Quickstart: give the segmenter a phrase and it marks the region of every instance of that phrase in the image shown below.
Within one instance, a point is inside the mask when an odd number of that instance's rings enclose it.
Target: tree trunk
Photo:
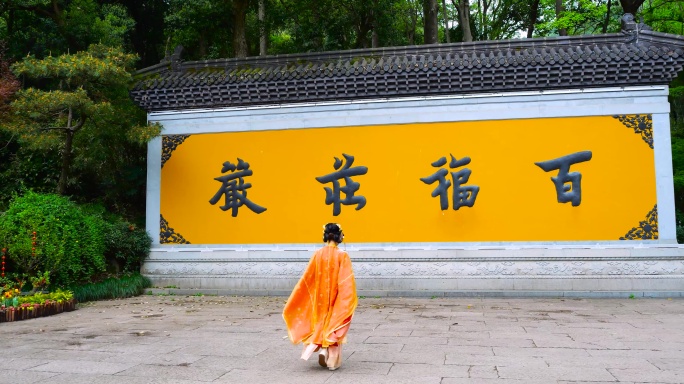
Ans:
[[[481,23],[481,30],[482,32],[480,36],[480,40],[489,40],[490,38],[489,33],[487,30],[488,22],[487,21],[488,8],[489,4],[487,0],[482,0],[482,5],[483,6],[479,7]],[[480,2],[479,0],[478,3]]]
[[[607,30],[609,23],[611,15],[611,8],[612,2],[613,1],[609,0],[607,2],[607,10],[602,29],[602,33],[605,34],[607,33]]]
[[[449,20],[446,3],[446,0],[442,0],[443,14],[445,26],[445,32],[446,42],[448,43],[452,42],[450,41],[449,24]]]
[[[463,38],[463,42],[472,42],[473,40],[472,34],[470,26],[470,13],[469,0],[459,0],[457,4],[454,2],[458,0],[451,0],[453,4],[457,6],[458,11],[459,23],[461,27],[462,31]]]
[[[63,16],[62,10],[60,9],[58,0],[53,0],[51,1],[52,11],[52,18],[55,22],[60,28],[64,28],[65,26],[65,22]]]
[[[540,0],[535,0],[531,2],[530,9],[530,13],[528,22],[527,37],[528,38],[532,38],[535,26],[536,23],[538,19],[538,15],[539,7]]]
[[[265,18],[266,13],[266,9],[265,0],[259,0],[258,7],[259,32],[260,36],[259,55],[263,56],[267,55],[267,47],[268,37],[266,33]]]
[[[437,6],[437,0],[423,0],[424,18],[424,44],[434,44],[438,43],[438,29]]]
[[[14,31],[14,20],[15,18],[14,9],[10,9],[8,12],[8,19],[6,24],[7,32],[7,36],[12,36],[12,35]]]
[[[565,10],[565,8],[562,0],[556,0],[555,3],[555,7],[557,21],[560,18],[562,14]],[[561,36],[567,36],[567,29],[563,28],[559,28],[558,32],[560,37]]]
[[[635,15],[639,8],[644,2],[646,0],[620,0],[620,3],[623,9],[624,13],[629,13],[633,15]]]
[[[379,36],[379,35],[374,27],[372,31],[372,40],[371,45],[372,43],[372,48],[376,48],[380,47]]]
[[[248,50],[246,39],[246,13],[249,1],[250,0],[233,0],[234,23],[233,28],[233,45],[235,58],[243,58],[247,56]]]
[[[411,29],[407,32],[407,36],[409,44],[410,45],[415,45],[415,37],[417,25],[417,13],[418,11],[412,7],[410,10],[411,12]]]
[[[207,55],[208,49],[208,45],[206,35],[207,31],[203,29],[200,33],[199,37],[198,46],[198,53],[201,59],[205,59]]]
[[[71,108],[69,108],[67,122],[66,130],[65,131],[66,137],[64,149],[62,155],[62,163],[60,175],[57,188],[57,193],[61,195],[66,195],[67,182],[69,173],[71,158],[73,143],[73,138],[75,131],[72,129],[73,113]]]
[[[368,48],[368,41],[367,37],[368,33],[372,27],[368,25],[363,21],[361,21],[361,24],[356,27],[357,33],[357,37],[356,41],[354,45],[355,48]]]
[[[314,44],[315,51],[323,51],[323,41],[321,24],[320,17],[320,9],[316,6],[315,1],[312,6],[312,10],[314,21],[315,28]]]
[[[372,22],[371,23],[371,48],[378,48],[380,45],[380,41],[379,34],[377,28],[380,9],[379,8],[378,0],[374,0],[373,4],[373,8],[370,13]]]
[[[70,130],[67,130],[64,151],[62,155],[62,165],[57,189],[57,193],[61,195],[66,195],[67,181],[69,174],[70,165],[71,159],[71,155],[73,144],[73,138],[74,132]]]

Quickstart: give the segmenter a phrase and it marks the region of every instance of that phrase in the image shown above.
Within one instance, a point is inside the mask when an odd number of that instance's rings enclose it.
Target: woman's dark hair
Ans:
[[[338,224],[334,223],[329,223],[324,226],[323,242],[333,241],[339,244],[343,241],[343,234],[341,228]]]

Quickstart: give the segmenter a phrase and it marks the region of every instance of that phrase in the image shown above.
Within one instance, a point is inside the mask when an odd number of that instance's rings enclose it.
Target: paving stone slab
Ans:
[[[222,376],[213,382],[220,383],[239,383],[262,384],[271,384],[275,383],[284,384],[321,384],[326,382],[334,374],[343,374],[340,372],[325,370],[320,366],[314,367],[312,366],[309,370],[301,372],[298,374],[289,373],[284,375],[283,372],[271,371],[266,367],[259,370],[247,370],[235,369]]]
[[[210,382],[217,379],[227,373],[230,370],[214,368],[213,369],[205,368],[200,368],[188,366],[176,366],[139,364],[118,373],[119,376],[148,377],[159,379],[172,379],[193,380],[197,381]]]
[[[655,370],[645,371],[637,369],[609,369],[608,371],[619,381],[649,382],[656,383],[684,383],[684,370],[670,370],[666,371],[660,370]]]
[[[393,376],[378,375],[356,374],[352,374],[344,372],[337,372],[332,376],[324,384],[347,384],[351,383],[356,384],[439,384],[443,383],[442,377],[430,376],[404,378]]]
[[[0,373],[0,384],[35,383],[51,378],[59,374],[58,373],[46,372],[35,372],[23,370],[2,370]]]
[[[54,361],[28,369],[27,371],[36,371],[62,373],[82,373],[93,374],[110,375],[124,371],[139,363],[114,363],[87,361],[66,360],[64,361]]]
[[[303,347],[290,344],[281,315],[283,298],[247,297],[144,296],[136,298],[88,303],[66,317],[61,315],[1,325],[4,333],[13,337],[0,339],[0,383],[170,383],[224,382],[241,383],[484,383],[526,383],[587,382],[668,383],[683,382],[684,363],[678,356],[684,352],[684,299],[606,299],[460,298],[362,298],[343,351],[344,363],[338,371],[330,371],[319,366],[315,357],[306,362],[299,359]]]
[[[25,358],[17,358],[13,359],[5,358],[0,358],[0,370],[23,370],[31,368],[48,363],[50,360],[45,359]]]
[[[397,363],[416,363],[421,364],[444,365],[446,353],[440,352],[434,352],[426,351],[420,354],[403,352],[358,351],[351,353],[348,359],[351,362],[374,362]]]
[[[158,378],[111,375],[97,375],[81,374],[63,373],[43,381],[40,383],[59,384],[143,384],[205,384],[206,382],[191,380],[184,380],[168,378]]]
[[[420,364],[402,364],[396,363],[392,365],[389,375],[395,377],[405,377],[403,378],[412,377],[431,376],[450,377],[469,377],[468,372],[471,366],[463,365],[442,365]]]

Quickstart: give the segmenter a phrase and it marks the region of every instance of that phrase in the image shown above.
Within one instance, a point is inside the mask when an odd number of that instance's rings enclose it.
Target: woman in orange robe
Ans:
[[[319,364],[332,370],[338,369],[342,361],[341,345],[346,342],[346,334],[349,329],[352,317],[358,301],[354,277],[350,258],[346,252],[337,247],[343,241],[344,235],[339,224],[329,223],[324,226],[323,241],[327,244],[315,252],[304,273],[291,294],[284,308],[283,315],[291,342],[295,344],[304,343],[304,349],[301,358],[307,360],[314,352],[319,351]]]

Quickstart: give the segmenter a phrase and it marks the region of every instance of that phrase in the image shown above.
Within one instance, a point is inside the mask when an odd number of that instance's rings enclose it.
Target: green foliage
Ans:
[[[676,233],[677,239],[680,244],[684,244],[684,85],[670,88],[669,100],[671,107],[671,139],[673,172],[673,178],[675,202],[676,214]],[[677,84],[676,80],[673,84]]]
[[[232,50],[230,29],[225,28],[226,21],[232,20],[232,2],[218,2],[211,0],[170,0],[168,11],[164,18],[166,26],[166,34],[171,47],[165,47],[172,50],[178,44],[183,45],[187,50],[186,54],[190,57],[207,59],[231,56]]]
[[[475,27],[472,31],[474,40],[494,40],[509,39],[517,36],[520,30],[524,29],[529,16],[530,8],[529,2],[512,0],[483,0],[476,3],[471,6],[471,18]]]
[[[146,277],[136,273],[134,274],[126,275],[116,278],[110,278],[100,282],[74,287],[74,295],[79,302],[84,302],[88,301],[124,298],[141,295],[145,289],[152,286],[151,281]]]
[[[39,273],[34,277],[30,277],[29,279],[32,286],[32,291],[42,290],[49,286],[50,285],[49,272],[47,271],[43,273]]]
[[[94,275],[105,270],[103,228],[105,224],[100,217],[87,214],[67,198],[57,195],[28,192],[24,195],[15,197],[11,202],[7,211],[0,218],[0,243],[8,249],[8,256],[20,270],[35,278],[40,271],[48,272],[53,284],[58,287],[69,286],[89,279]]]
[[[25,304],[39,304],[41,305],[47,302],[55,302],[62,303],[66,301],[72,300],[74,298],[74,294],[72,291],[57,289],[56,291],[48,293],[36,293],[32,295],[19,296],[17,299],[18,305]]]
[[[135,272],[140,271],[142,264],[149,254],[151,246],[152,240],[148,233],[143,229],[122,220],[118,220],[110,224],[109,230],[106,232],[105,239],[106,248],[105,255],[109,260],[116,260],[118,264],[122,266],[124,272]]]
[[[55,88],[67,90],[75,90],[79,88],[86,88],[94,99],[98,99],[98,87],[125,84],[131,79],[130,71],[136,59],[135,55],[124,53],[121,48],[108,47],[100,44],[94,44],[89,47],[87,51],[83,51],[73,54],[65,54],[55,57],[51,56],[41,59],[31,56],[25,58],[21,61],[13,64],[11,68],[16,76],[23,76],[35,79],[41,79],[45,78],[59,81]]]
[[[566,8],[560,15],[556,15],[555,0],[541,0],[539,22],[536,26],[536,34],[539,36],[549,36],[558,35],[559,29],[565,29],[569,35],[597,34],[602,32],[608,11],[607,0],[582,0],[570,2],[563,2]],[[608,21],[607,32],[617,32],[620,27],[620,18],[623,13],[618,0],[611,0],[612,2],[610,19]]]
[[[160,135],[163,127],[159,122],[155,122],[147,125],[137,125],[131,128],[127,133],[127,137],[130,141],[141,145],[145,145],[151,140],[156,137]]]
[[[105,247],[104,255],[109,264],[115,267],[114,273],[126,272],[124,273],[139,272],[142,264],[149,254],[151,247],[152,239],[146,231],[116,215],[109,213],[100,205],[87,205],[82,207],[88,214],[102,218],[103,224],[102,228]]]
[[[684,85],[676,87],[670,88],[669,97],[671,108],[671,117],[674,121],[676,125],[684,127]]]
[[[57,55],[83,50],[91,44],[98,43],[110,46],[123,46],[130,41],[130,34],[134,31],[135,22],[129,15],[128,8],[119,4],[102,4],[96,0],[4,0],[0,6],[0,31],[0,38],[10,41],[12,54],[15,58],[19,58],[31,52],[42,58],[51,54]]]
[[[3,129],[18,139],[22,149],[60,152],[62,159],[48,164],[48,170],[59,176],[58,191],[64,193],[69,190],[79,196],[81,201],[99,200],[118,211],[129,211],[131,206],[140,204],[144,182],[145,143],[159,132],[159,126],[144,126],[145,113],[133,104],[128,94],[128,85],[132,78],[130,72],[136,57],[121,50],[103,45],[91,45],[87,51],[41,59],[28,57],[12,66],[12,70],[19,76],[29,78],[36,86],[20,91],[12,104],[12,120],[1,125]],[[77,183],[82,179],[94,180],[95,184]]]
[[[684,2],[677,0],[652,0],[644,3],[641,12],[645,22],[655,30],[660,32],[684,35]]]
[[[56,189],[58,176],[54,171],[53,167],[59,160],[58,151],[49,149],[37,150],[20,145],[16,135],[2,129],[2,123],[0,123],[0,213],[6,210],[12,197],[28,190],[45,193],[52,192]]]

